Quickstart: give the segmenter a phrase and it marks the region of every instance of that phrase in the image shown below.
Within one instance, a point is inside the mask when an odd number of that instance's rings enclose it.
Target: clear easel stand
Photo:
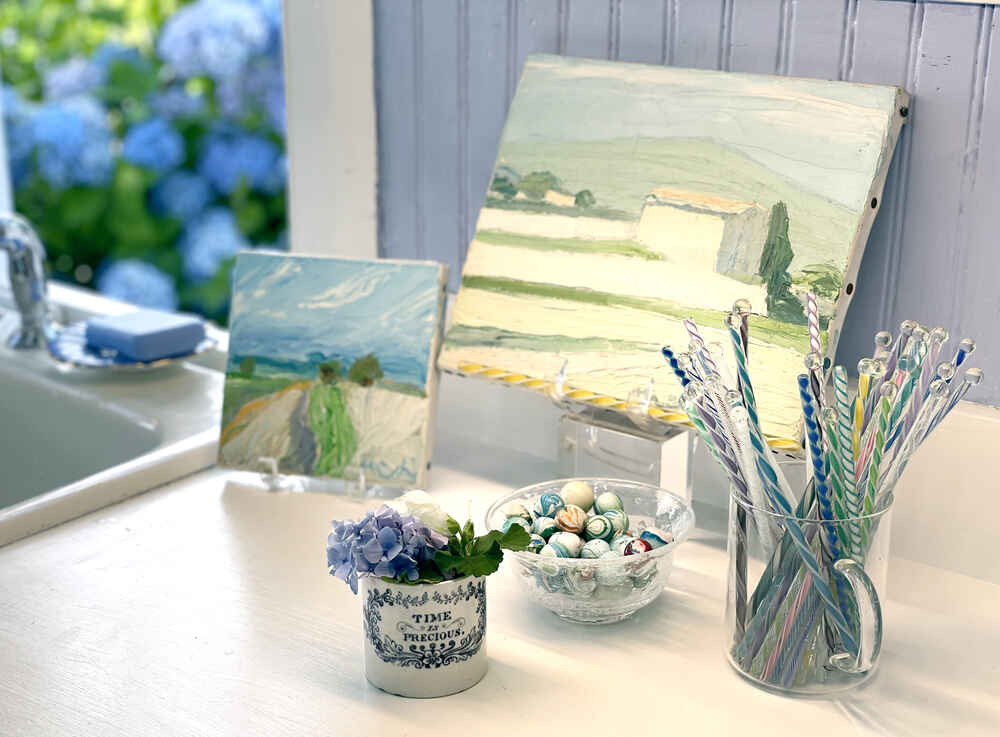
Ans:
[[[656,420],[648,412],[656,403],[652,379],[631,391],[626,401],[625,411],[606,409],[594,404],[574,398],[575,393],[566,386],[567,361],[552,381],[548,394],[551,401],[563,411],[559,424],[559,470],[565,477],[582,476],[618,478],[643,482],[662,487],[690,501],[692,494],[693,471],[697,436],[681,427]]]
[[[259,472],[247,471],[237,472],[237,481],[243,486],[271,492],[307,492],[322,493],[360,498],[396,498],[408,490],[403,488],[370,483],[361,469],[354,469],[358,475],[357,480],[302,476],[281,473],[278,468],[278,459],[270,457],[258,457]]]

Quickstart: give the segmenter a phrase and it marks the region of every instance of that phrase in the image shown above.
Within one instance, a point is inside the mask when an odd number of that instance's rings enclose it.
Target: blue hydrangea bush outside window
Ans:
[[[3,118],[16,209],[37,225],[47,247],[52,278],[92,286],[111,296],[148,307],[193,310],[224,323],[228,312],[229,274],[235,252],[248,248],[285,248],[286,238],[286,178],[284,87],[281,60],[281,0],[90,0],[84,10],[62,0],[23,0],[0,4],[0,60]]]

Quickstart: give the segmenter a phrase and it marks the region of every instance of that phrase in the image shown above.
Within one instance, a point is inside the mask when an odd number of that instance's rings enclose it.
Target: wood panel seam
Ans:
[[[619,60],[621,48],[621,26],[622,0],[609,0],[608,37],[608,46],[607,57],[612,60]]]
[[[718,65],[721,70],[729,71],[732,69],[733,53],[733,27],[735,0],[723,0],[722,19],[722,27],[720,35],[720,39],[719,58]]]
[[[964,146],[962,157],[962,177],[958,205],[956,242],[952,249],[952,272],[954,280],[952,295],[952,322],[958,325],[965,324],[964,304],[967,284],[968,257],[972,246],[970,229],[966,222],[968,202],[976,186],[979,163],[979,153],[982,139],[983,119],[985,112],[986,84],[988,75],[995,8],[983,6],[980,11],[975,60],[973,72]]]
[[[678,18],[679,11],[678,6],[679,0],[664,0],[663,7],[663,30],[661,44],[662,63],[665,65],[673,65],[674,63],[677,34]]]
[[[505,109],[509,107],[515,91],[517,82],[517,64],[519,44],[518,30],[519,18],[518,6],[519,0],[508,0],[507,7],[507,61],[505,73]]]
[[[795,7],[794,0],[781,0],[779,15],[778,42],[775,63],[775,73],[786,76],[789,74],[791,53],[795,19]]]
[[[569,0],[558,0],[557,13],[557,53],[561,55],[565,55],[567,51],[567,46],[569,27],[569,15],[570,9],[569,4]]]
[[[457,72],[456,76],[457,126],[457,175],[458,183],[457,252],[459,265],[463,262],[468,246],[468,227],[470,207],[470,189],[468,185],[469,170],[468,161],[468,146],[470,111],[469,100],[470,36],[470,22],[468,0],[459,0],[456,23]]]
[[[858,14],[858,0],[845,0],[842,34],[841,55],[838,79],[843,80],[853,80],[853,75],[856,39],[856,29]]]
[[[911,116],[909,124],[904,127],[902,133],[902,154],[898,169],[899,185],[895,193],[892,211],[891,233],[882,288],[881,323],[888,326],[898,306],[898,292],[904,230],[904,217],[909,184],[909,171],[913,145],[912,140],[914,136],[914,121]],[[925,9],[923,3],[914,3],[911,10],[909,43],[907,53],[907,67],[905,88],[911,95],[911,103],[917,91],[920,51],[924,29]]]
[[[423,97],[422,92],[423,70],[422,56],[423,52],[423,30],[422,3],[418,0],[413,0],[414,61],[413,66],[414,105],[414,132],[417,149],[414,158],[414,183],[413,194],[415,206],[414,243],[417,259],[425,259],[423,204],[423,199],[421,195],[423,170],[420,152],[423,148]]]

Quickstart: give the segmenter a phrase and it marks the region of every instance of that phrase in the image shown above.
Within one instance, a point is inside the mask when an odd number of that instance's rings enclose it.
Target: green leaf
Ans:
[[[234,212],[238,227],[242,234],[252,239],[267,225],[267,213],[265,208],[259,201],[248,199],[242,202],[235,208]]]
[[[478,537],[473,541],[472,552],[476,554],[484,553],[492,547],[494,543],[499,543],[505,533],[498,530],[494,530],[483,536]],[[523,533],[524,530],[518,527]]]
[[[461,527],[457,521],[449,517],[447,522],[449,534],[449,542],[447,551],[438,551],[435,556],[435,562],[442,572],[453,572],[458,576],[486,576],[496,571],[503,558],[503,549],[522,550],[526,549],[530,541],[530,536],[521,526],[513,526],[506,532],[494,530],[476,538],[473,524],[471,520]]]
[[[103,92],[103,98],[109,102],[116,103],[127,99],[142,100],[149,94],[157,89],[158,82],[156,69],[150,64],[141,63],[135,64],[122,60],[116,60],[110,65],[107,82]]]
[[[435,561],[442,571],[453,571],[459,576],[487,576],[496,571],[503,557],[502,551],[499,542],[495,541],[485,552],[471,555],[457,556],[439,550],[435,556]]]
[[[63,226],[68,230],[88,229],[94,226],[104,213],[107,206],[107,194],[105,190],[96,188],[74,187],[66,191],[61,199],[59,215]]]
[[[463,554],[468,555],[472,554],[475,535],[473,523],[471,519],[467,521],[462,530],[461,537]]]
[[[418,578],[412,583],[438,583],[445,580],[441,570],[434,560],[420,562],[418,565]]]
[[[96,7],[89,10],[90,19],[103,21],[110,24],[119,25],[124,25],[126,18],[125,12],[121,9],[106,7]]]
[[[530,542],[530,534],[519,525],[512,525],[499,541],[502,548],[514,551],[526,550]]]

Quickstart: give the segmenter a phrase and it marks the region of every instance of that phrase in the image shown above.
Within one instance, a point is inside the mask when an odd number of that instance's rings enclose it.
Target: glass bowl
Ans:
[[[506,552],[504,557],[510,560],[530,599],[549,609],[562,618],[579,623],[602,624],[623,620],[654,600],[661,592],[673,566],[673,552],[685,540],[695,523],[694,511],[682,497],[658,487],[642,483],[616,479],[583,477],[575,479],[559,479],[524,487],[495,501],[486,512],[485,524],[489,530],[501,529],[506,517],[502,510],[511,502],[520,502],[530,509],[541,494],[560,491],[569,481],[584,481],[591,485],[596,495],[610,490],[621,498],[630,522],[630,531],[636,535],[646,528],[653,527],[673,533],[673,542],[641,554],[605,559],[559,558],[544,557],[532,552]]]

